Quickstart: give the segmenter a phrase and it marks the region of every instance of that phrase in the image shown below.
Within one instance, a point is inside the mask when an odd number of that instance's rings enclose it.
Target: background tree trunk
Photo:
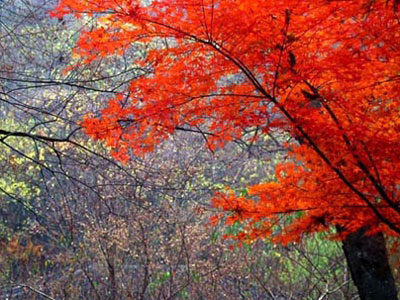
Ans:
[[[385,245],[385,240],[382,233],[370,236],[365,234],[367,228],[362,229],[349,235],[343,242],[343,249],[351,272],[352,278],[358,290],[361,300],[398,300],[396,287],[389,263]]]

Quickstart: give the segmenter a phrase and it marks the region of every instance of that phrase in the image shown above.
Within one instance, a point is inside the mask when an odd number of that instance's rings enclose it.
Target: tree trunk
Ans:
[[[358,290],[361,300],[398,300],[397,296],[397,292],[393,276],[388,262],[388,258],[386,250],[384,237],[382,233],[370,236],[365,234],[367,228],[363,228],[356,232],[349,235],[343,242],[343,249],[351,272],[352,278]]]

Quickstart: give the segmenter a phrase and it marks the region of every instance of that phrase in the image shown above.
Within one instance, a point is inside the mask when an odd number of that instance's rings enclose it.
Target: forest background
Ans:
[[[89,62],[73,51],[81,33],[98,27],[97,16],[85,15],[78,19],[71,16],[50,17],[49,13],[58,3],[54,0],[5,0],[0,2],[0,153],[1,157],[0,198],[0,263],[1,297],[7,299],[355,299],[360,297],[352,281],[340,240],[331,238],[332,232],[318,232],[291,243],[278,244],[264,238],[247,243],[241,243],[224,237],[240,235],[244,227],[240,220],[227,224],[210,224],[210,218],[221,212],[210,203],[216,192],[226,190],[227,185],[239,196],[248,197],[248,186],[276,180],[275,167],[283,162],[292,160],[285,145],[299,142],[299,138],[286,131],[268,132],[256,140],[252,138],[257,128],[249,128],[225,144],[223,149],[210,145],[204,131],[191,127],[178,127],[175,133],[144,155],[132,155],[126,161],[117,155],[110,156],[110,147],[100,141],[91,140],[82,130],[81,121],[89,115],[98,117],[106,106],[109,99],[125,93],[130,83],[151,73],[151,67],[134,64],[135,59],[147,57],[150,49],[137,43],[117,55],[99,56]],[[389,261],[396,284],[400,281],[398,267],[399,257],[395,236],[386,240],[390,251]],[[281,215],[273,230],[280,231],[299,215]],[[233,76],[232,82],[242,80]]]

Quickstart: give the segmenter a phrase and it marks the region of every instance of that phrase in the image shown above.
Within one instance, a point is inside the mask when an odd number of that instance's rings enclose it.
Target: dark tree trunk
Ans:
[[[393,276],[388,262],[388,258],[386,250],[384,237],[381,233],[370,236],[365,234],[367,228],[362,229],[349,235],[343,242],[343,249],[351,272],[352,278],[358,290],[361,300],[398,300],[397,296],[397,292]]]

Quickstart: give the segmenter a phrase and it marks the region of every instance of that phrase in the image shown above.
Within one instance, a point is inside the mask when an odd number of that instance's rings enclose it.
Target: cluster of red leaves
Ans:
[[[53,12],[54,16],[90,14],[98,19],[98,28],[82,33],[75,51],[89,63],[99,56],[117,55],[135,43],[146,44],[149,50],[146,58],[136,61],[136,65],[151,67],[153,73],[130,82],[128,100],[121,95],[111,99],[99,118],[88,117],[81,123],[85,131],[91,137],[105,141],[119,160],[128,160],[130,154],[142,156],[180,127],[206,129],[209,147],[214,149],[242,135],[244,129],[257,127],[265,133],[274,128],[288,132],[302,143],[287,145],[294,162],[281,165],[276,169],[276,181],[249,187],[251,199],[237,196],[233,193],[219,194],[213,199],[215,206],[231,212],[228,222],[251,221],[241,237],[253,239],[272,234],[272,228],[282,214],[301,212],[275,239],[284,242],[298,239],[302,233],[326,230],[332,225],[350,232],[369,225],[370,233],[383,231],[390,235],[400,235],[400,23],[396,4],[383,0],[328,1],[324,0],[155,0],[146,5],[140,0],[63,0]]]

